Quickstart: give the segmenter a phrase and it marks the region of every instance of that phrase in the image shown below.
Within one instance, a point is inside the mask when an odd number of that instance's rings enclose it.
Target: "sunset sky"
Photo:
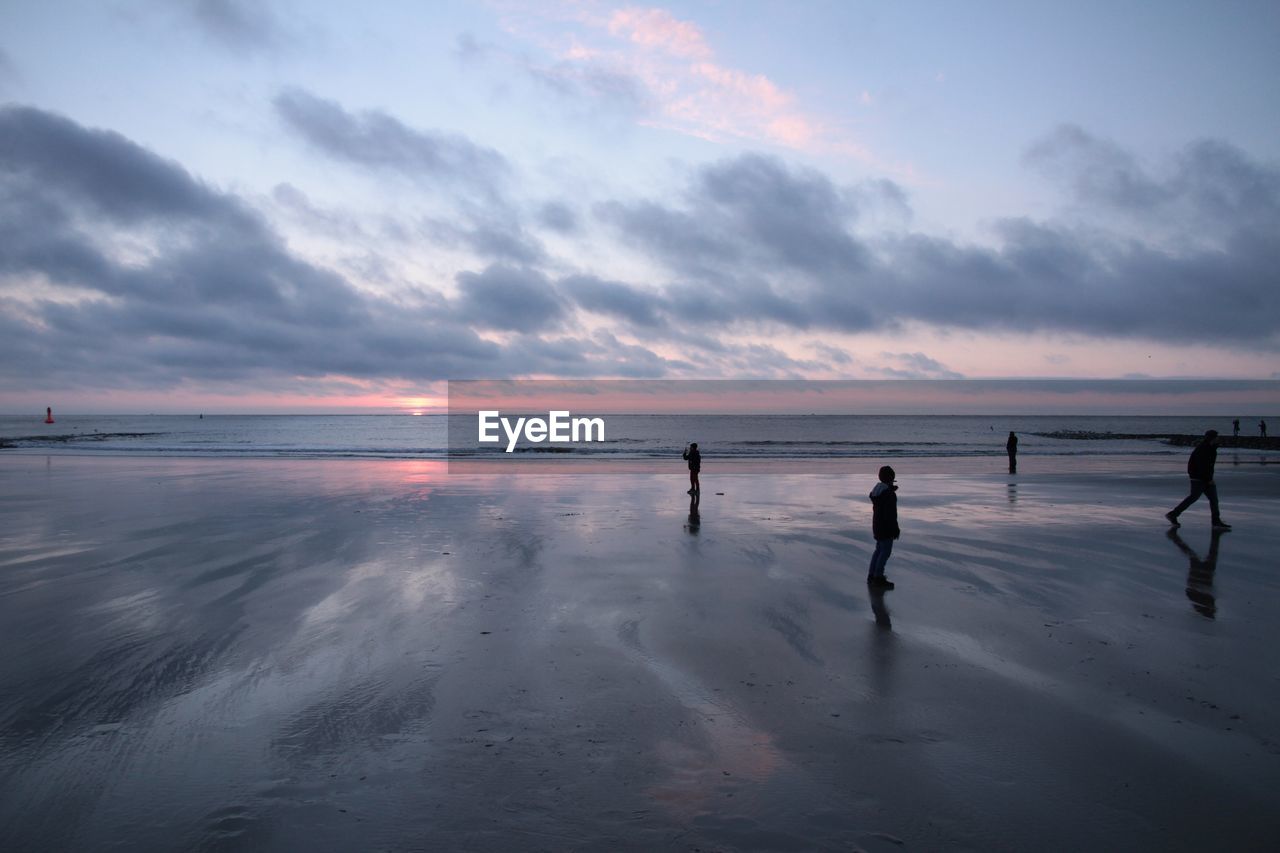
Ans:
[[[0,0],[0,411],[280,411],[401,410],[441,404],[449,378],[1280,378],[1280,2],[696,2],[651,6],[601,2],[250,2],[246,0]]]

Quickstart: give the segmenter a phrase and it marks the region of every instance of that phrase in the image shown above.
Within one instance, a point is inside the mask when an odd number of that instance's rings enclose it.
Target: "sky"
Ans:
[[[648,5],[602,2],[337,2],[269,0],[0,0],[0,411],[397,411],[440,406],[451,378],[857,379],[1280,379],[1280,4],[1273,2],[700,2]]]

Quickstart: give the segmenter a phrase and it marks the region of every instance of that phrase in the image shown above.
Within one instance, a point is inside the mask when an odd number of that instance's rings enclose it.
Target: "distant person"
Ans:
[[[879,469],[878,476],[879,481],[869,494],[873,507],[872,528],[876,546],[870,562],[867,584],[875,590],[891,590],[896,586],[885,577],[885,566],[891,554],[894,541],[900,537],[900,529],[898,523],[895,472],[891,466],[884,466]]]
[[[1237,419],[1233,419],[1233,437],[1238,439],[1240,428],[1240,422],[1239,418],[1235,418]]]
[[[1010,430],[1006,445],[1006,450],[1008,455],[1009,467],[1009,473],[1016,473],[1017,467],[1017,454],[1018,438],[1014,432]]]
[[[1265,420],[1260,420],[1259,425],[1260,435],[1263,439],[1267,437],[1267,426]]]
[[[46,412],[46,418],[44,423],[48,424],[52,424],[55,422],[52,414],[51,407],[47,407]]]
[[[1219,541],[1223,531],[1216,529],[1212,531],[1208,554],[1203,560],[1182,540],[1175,529],[1169,529],[1168,536],[1189,560],[1188,573],[1185,592],[1195,611],[1210,619],[1216,618],[1216,601],[1212,588],[1219,547]]]
[[[1179,505],[1165,515],[1174,527],[1181,526],[1177,517],[1203,494],[1208,496],[1211,512],[1211,523],[1214,530],[1227,531],[1233,529],[1221,519],[1217,492],[1214,480],[1214,471],[1218,442],[1218,434],[1216,430],[1208,430],[1189,458],[1187,469],[1190,480],[1190,493]]]
[[[686,446],[682,456],[688,462],[688,466],[690,479],[690,488],[687,493],[691,495],[700,494],[700,485],[699,478],[701,459],[700,453],[698,449],[698,444],[695,442]]]

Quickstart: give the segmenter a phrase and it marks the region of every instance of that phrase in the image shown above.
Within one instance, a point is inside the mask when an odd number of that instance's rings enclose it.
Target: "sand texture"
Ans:
[[[1280,835],[1280,467],[1222,453],[1217,480],[1231,532],[1212,538],[1205,501],[1189,509],[1175,538],[1161,516],[1187,492],[1183,456],[1044,463],[1025,457],[1017,477],[1002,472],[1003,460],[897,460],[902,535],[887,568],[898,589],[872,596],[863,582],[871,549],[869,492],[877,461],[824,472],[727,473],[708,462],[695,514],[678,460],[669,475],[452,475],[438,462],[146,459],[13,456],[0,463],[0,850],[42,850],[891,850],[896,851],[1269,850]]]

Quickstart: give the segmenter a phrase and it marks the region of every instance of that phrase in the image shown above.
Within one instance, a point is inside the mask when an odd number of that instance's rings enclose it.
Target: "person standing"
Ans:
[[[1260,420],[1259,425],[1260,435],[1263,439],[1267,437],[1267,426],[1265,420]]]
[[[1009,467],[1009,473],[1012,474],[1016,473],[1017,467],[1017,454],[1018,438],[1014,432],[1010,430],[1006,445],[1006,450],[1008,455]]]
[[[700,485],[699,478],[701,457],[698,448],[698,444],[695,442],[686,446],[682,457],[687,460],[690,480],[690,488],[687,493],[691,495],[700,494]]]
[[[892,551],[894,541],[901,536],[898,522],[896,493],[898,488],[895,483],[896,473],[892,467],[884,466],[879,469],[878,476],[879,481],[869,494],[873,507],[872,528],[876,546],[871,559],[866,583],[875,590],[890,590],[896,588],[894,584],[885,577],[885,568]]]
[[[1235,418],[1232,423],[1233,427],[1233,438],[1239,438],[1240,422],[1239,418]]]
[[[1214,530],[1228,531],[1233,529],[1221,519],[1217,492],[1214,480],[1214,471],[1218,442],[1218,434],[1216,430],[1208,430],[1201,441],[1192,452],[1188,461],[1187,469],[1190,480],[1190,493],[1179,505],[1165,515],[1174,527],[1181,526],[1177,517],[1203,494],[1208,497],[1211,511],[1211,523]]]

